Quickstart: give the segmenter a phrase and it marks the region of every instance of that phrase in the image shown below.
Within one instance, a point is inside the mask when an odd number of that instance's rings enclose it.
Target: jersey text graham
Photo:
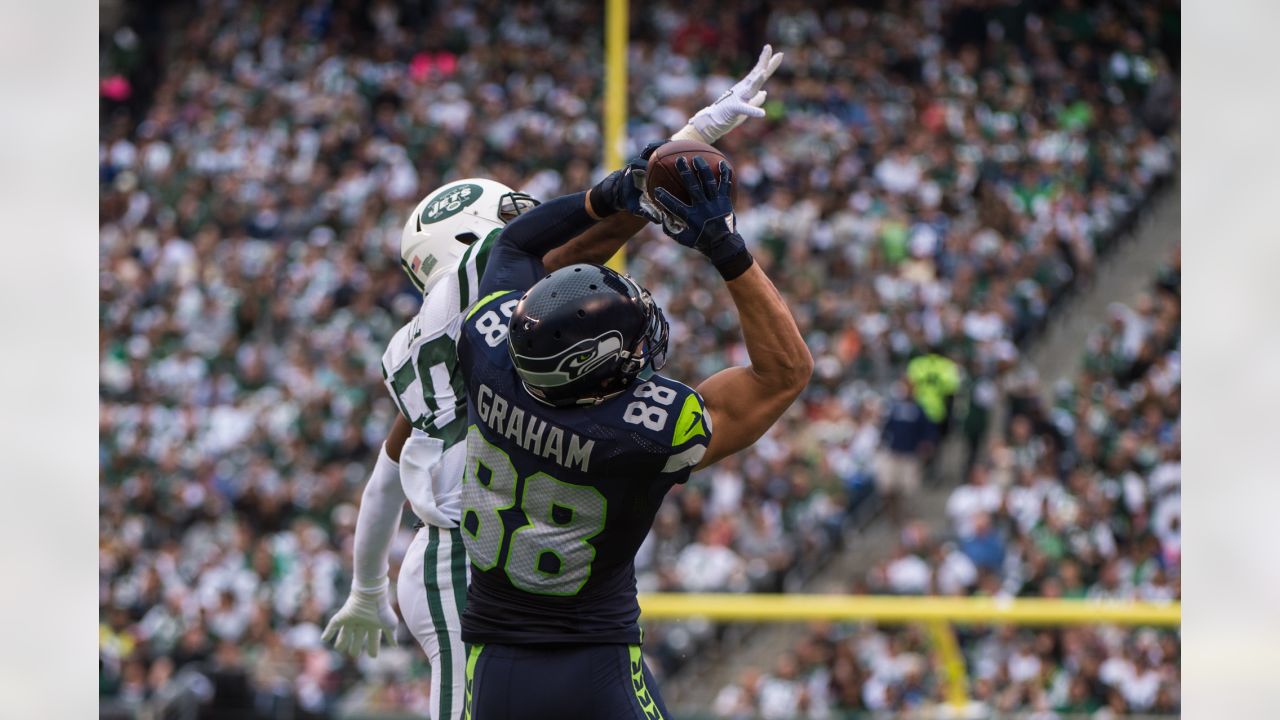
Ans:
[[[587,472],[595,440],[583,440],[578,434],[564,430],[510,403],[485,384],[481,384],[475,398],[476,409],[482,421],[496,433],[511,440],[530,453],[552,460],[564,467]],[[568,438],[567,448],[565,442],[566,434]]]

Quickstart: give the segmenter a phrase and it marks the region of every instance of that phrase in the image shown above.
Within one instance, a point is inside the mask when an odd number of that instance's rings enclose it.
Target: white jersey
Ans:
[[[479,280],[499,229],[468,248],[455,266],[425,296],[418,315],[396,332],[381,360],[384,382],[401,413],[414,427],[400,455],[400,480],[413,511],[425,523],[445,529],[459,526],[461,481],[466,455],[467,409],[465,389],[457,364],[456,342],[460,325],[458,319],[478,298]]]

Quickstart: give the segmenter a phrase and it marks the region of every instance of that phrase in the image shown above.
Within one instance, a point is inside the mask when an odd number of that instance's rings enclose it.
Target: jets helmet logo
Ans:
[[[525,382],[545,388],[565,385],[587,374],[620,355],[623,346],[622,334],[613,329],[595,337],[583,340],[553,356],[541,358],[518,355],[521,376]]]
[[[483,193],[483,189],[477,184],[466,183],[446,188],[428,201],[419,218],[420,223],[424,225],[439,222],[453,216],[478,200]]]

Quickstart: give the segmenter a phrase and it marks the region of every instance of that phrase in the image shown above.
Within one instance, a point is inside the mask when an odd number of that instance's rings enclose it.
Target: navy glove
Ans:
[[[697,250],[705,254],[726,281],[736,278],[748,269],[753,261],[742,237],[736,232],[731,196],[733,173],[727,162],[720,161],[720,179],[718,183],[705,159],[698,155],[693,162],[696,175],[684,157],[677,158],[676,168],[691,199],[691,205],[682,202],[664,188],[654,188],[655,199],[666,212],[682,221],[685,227],[679,231],[664,225],[664,231],[679,243]]]
[[[623,210],[656,222],[660,220],[652,212],[640,207],[645,188],[645,179],[648,159],[656,149],[669,141],[663,140],[648,144],[637,157],[630,158],[624,167],[613,172],[591,189],[590,197],[593,212],[599,217],[604,217]]]

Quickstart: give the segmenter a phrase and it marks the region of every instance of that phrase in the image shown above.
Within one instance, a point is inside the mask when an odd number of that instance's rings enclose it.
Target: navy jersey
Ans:
[[[467,389],[469,420],[466,470],[463,475],[461,528],[473,570],[462,624],[464,641],[476,643],[521,644],[566,643],[640,643],[634,558],[668,489],[684,481],[706,452],[712,429],[700,396],[688,386],[658,375],[634,383],[627,391],[598,405],[556,409],[539,403],[524,389],[508,354],[507,325],[522,291],[504,291],[485,297],[465,316],[458,343],[459,360]]]

